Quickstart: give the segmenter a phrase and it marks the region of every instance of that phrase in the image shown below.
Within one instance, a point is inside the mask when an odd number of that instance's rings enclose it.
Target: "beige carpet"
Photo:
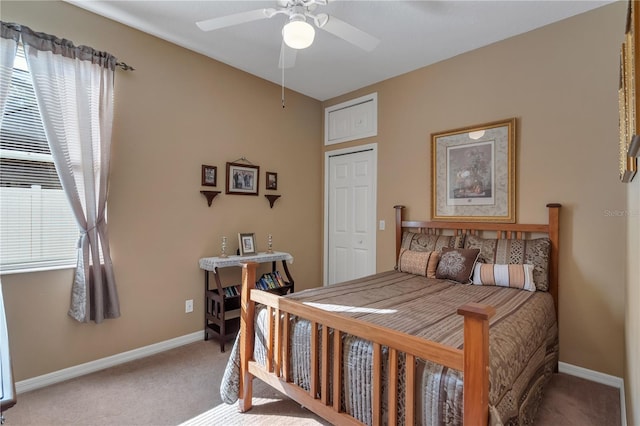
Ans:
[[[254,408],[246,413],[238,413],[236,407],[222,403],[219,394],[219,385],[229,352],[220,353],[219,345],[213,341],[202,341],[41,389],[18,395],[18,404],[5,413],[7,426],[22,425],[48,426],[53,425],[138,425],[142,426],[169,425],[321,425],[329,424],[258,380],[254,382]],[[559,373],[552,381],[539,414],[538,426],[596,426],[621,425],[618,390]]]

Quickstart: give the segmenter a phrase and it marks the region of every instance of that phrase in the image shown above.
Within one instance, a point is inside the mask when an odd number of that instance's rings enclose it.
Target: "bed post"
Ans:
[[[549,293],[553,296],[556,316],[556,321],[559,321],[558,314],[559,299],[558,298],[558,286],[559,272],[558,268],[559,264],[559,212],[562,204],[555,203],[547,204],[549,217],[548,220],[548,233],[551,244],[551,251],[549,271]]]
[[[468,426],[473,425],[484,426],[488,425],[489,385],[489,320],[495,313],[494,307],[477,303],[469,303],[458,308],[457,313],[464,316],[463,373],[464,377],[463,384],[463,425]]]
[[[398,265],[397,263],[401,246],[402,232],[402,213],[405,206],[397,205],[393,207],[396,211],[395,220],[395,240],[396,244],[395,261],[396,262],[395,269],[397,269]]]
[[[251,291],[255,286],[256,268],[258,264],[254,262],[242,263],[241,307],[240,342],[240,375],[238,395],[239,401],[239,412],[245,412],[252,408],[252,377],[248,371],[248,363],[253,358],[254,342],[254,319],[255,303],[250,298]]]

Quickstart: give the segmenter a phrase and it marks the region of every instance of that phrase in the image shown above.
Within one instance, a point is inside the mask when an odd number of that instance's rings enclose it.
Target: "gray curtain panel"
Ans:
[[[80,228],[77,265],[73,282],[69,315],[81,322],[95,321],[99,323],[108,318],[116,318],[120,316],[119,302],[109,247],[106,216],[113,114],[113,92],[116,58],[106,52],[98,52],[85,46],[75,47],[69,40],[62,40],[50,35],[35,32],[22,25],[21,34],[37,100],[42,114],[45,131],[59,177]]]

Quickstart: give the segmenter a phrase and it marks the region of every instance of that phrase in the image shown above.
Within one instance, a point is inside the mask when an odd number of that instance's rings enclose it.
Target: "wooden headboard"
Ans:
[[[403,212],[404,206],[399,205],[395,206],[396,212],[396,263],[400,252],[403,231],[412,229],[422,233],[436,235],[441,234],[446,230],[454,235],[481,235],[493,238],[504,239],[526,239],[535,234],[546,234],[551,242],[551,248],[549,270],[549,293],[553,296],[556,313],[558,319],[558,276],[559,254],[559,212],[562,204],[552,203],[547,204],[548,212],[548,224],[509,224],[485,222],[414,221],[403,220]]]

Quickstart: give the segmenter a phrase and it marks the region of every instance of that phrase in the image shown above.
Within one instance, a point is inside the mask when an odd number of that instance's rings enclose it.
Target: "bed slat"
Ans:
[[[397,414],[398,408],[397,404],[398,388],[398,351],[390,347],[389,352],[389,375],[388,398],[388,426],[395,426],[397,423]]]
[[[282,361],[283,377],[286,382],[291,382],[290,373],[290,357],[291,355],[287,344],[282,344]],[[283,315],[283,335],[282,342],[290,342],[290,336],[291,324],[290,320],[289,313],[285,312]]]
[[[415,369],[416,369],[414,356],[410,354],[406,354],[405,387],[405,426],[413,426],[415,419]]]
[[[324,405],[329,405],[329,383],[330,377],[329,354],[329,331],[327,326],[323,325],[322,328],[322,368],[321,391],[321,400]]]
[[[275,357],[274,363],[275,373],[277,377],[281,377],[282,371],[282,345],[283,347],[282,335],[281,314],[280,309],[275,308],[275,338],[274,336],[275,347],[274,349]]]
[[[381,399],[382,385],[381,380],[382,362],[381,345],[373,342],[372,378],[372,389],[371,387],[372,400],[371,404],[372,408],[372,425],[381,425]]]
[[[333,344],[333,369],[332,382],[333,392],[332,399],[334,411],[340,412],[341,402],[342,378],[341,369],[343,351],[342,353],[343,348],[341,334],[340,330],[334,329]]]
[[[273,372],[273,365],[274,343],[273,333],[274,321],[274,309],[270,305],[267,309],[267,352],[266,367],[269,372]]]
[[[319,351],[318,342],[319,335],[318,330],[318,326],[317,322],[312,322],[311,325],[310,348],[311,366],[310,381],[311,379],[310,388],[310,395],[314,398],[318,397],[319,385],[319,358],[318,349]]]

